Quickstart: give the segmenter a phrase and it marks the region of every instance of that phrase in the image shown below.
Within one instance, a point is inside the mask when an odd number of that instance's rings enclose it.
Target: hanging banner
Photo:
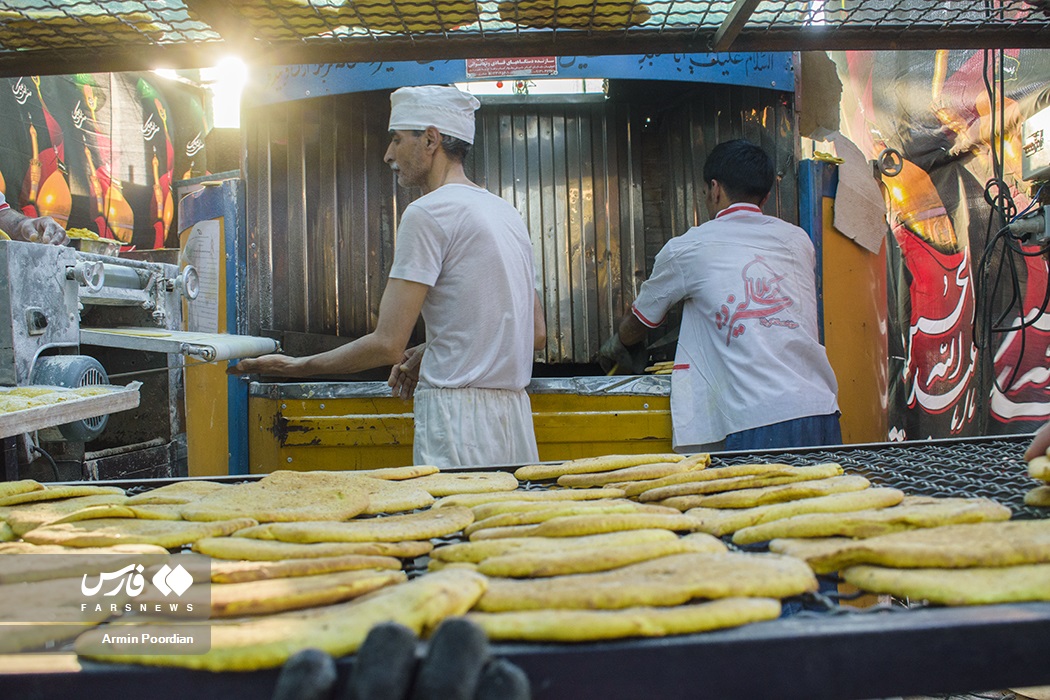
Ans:
[[[1010,252],[999,239],[988,254],[985,248],[1006,223],[998,209],[1005,208],[1008,216],[1026,210],[1035,194],[1021,175],[1021,124],[1050,103],[1050,58],[1045,51],[1004,51],[852,52],[833,54],[843,85],[841,130],[871,159],[900,166],[884,168],[880,177],[890,222],[889,268],[890,318],[890,439],[915,439],[1030,432],[1050,417],[1050,315],[1041,312],[1046,298],[1048,270],[1046,256],[1030,255],[1036,248],[1020,245]]]
[[[178,244],[173,230],[174,206],[171,182],[207,173],[203,139],[207,133],[201,91],[145,73],[81,74],[66,76],[28,76],[0,79],[0,120],[5,138],[0,142],[0,187],[10,204],[30,216],[51,216],[65,227],[85,228],[121,243],[125,249],[153,249]]]

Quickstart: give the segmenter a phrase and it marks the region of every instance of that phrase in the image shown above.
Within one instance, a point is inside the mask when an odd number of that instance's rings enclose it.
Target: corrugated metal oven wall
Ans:
[[[625,81],[614,83],[607,101],[600,96],[483,98],[476,142],[466,167],[469,177],[516,205],[531,232],[547,316],[548,342],[543,361],[552,364],[588,364],[647,275],[657,250],[670,238],[705,220],[701,169],[708,147],[724,139],[746,137],[774,152],[781,178],[767,211],[797,221],[794,132],[790,96],[776,91],[725,86]],[[391,264],[396,224],[401,211],[420,191],[398,190],[382,157],[387,144],[388,92],[372,92],[321,98],[261,108],[246,115],[248,198],[250,333],[279,332],[290,353],[312,352],[369,332],[373,327],[385,278]],[[678,328],[673,317],[667,331]]]

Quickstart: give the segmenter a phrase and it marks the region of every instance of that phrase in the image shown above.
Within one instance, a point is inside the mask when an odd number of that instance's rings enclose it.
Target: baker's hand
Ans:
[[[44,216],[36,218],[26,218],[18,225],[20,237],[27,241],[55,245],[66,245],[69,241],[66,231],[51,217]]]
[[[261,374],[266,375],[294,377],[299,376],[300,358],[291,357],[281,354],[270,354],[255,358],[243,359],[236,364],[228,366],[226,373],[232,375]]]
[[[502,659],[491,659],[487,639],[479,627],[462,618],[451,618],[440,625],[428,643],[425,656],[421,659],[416,656],[417,640],[412,631],[397,623],[382,623],[371,630],[357,653],[345,690],[337,696],[346,700],[528,700],[531,696],[529,681],[521,669]],[[276,684],[272,700],[317,700],[333,697],[337,674],[334,662],[329,655],[315,649],[307,649],[295,655],[284,664]]]
[[[392,367],[388,381],[392,396],[407,400],[412,398],[418,382],[420,365],[426,347],[424,343],[406,350],[400,362]]]
[[[1035,434],[1024,455],[1025,461],[1030,461],[1037,457],[1045,455],[1050,455],[1050,422],[1046,422]]]
[[[636,358],[635,353],[645,354],[645,344],[636,345],[634,353],[622,343],[617,332],[600,347],[598,362],[604,372],[611,374],[627,375],[641,373],[644,369],[646,357]]]

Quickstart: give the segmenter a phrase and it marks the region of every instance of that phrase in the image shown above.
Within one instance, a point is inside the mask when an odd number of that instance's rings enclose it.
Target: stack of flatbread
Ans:
[[[950,605],[1037,601],[1050,601],[1050,519],[982,522],[901,531],[860,540],[841,537],[810,539],[775,539],[770,544],[770,550],[805,559],[817,573],[839,571],[845,580],[863,590]]]
[[[1050,450],[1048,454],[1036,457],[1028,463],[1028,475],[1042,483],[1026,493],[1024,501],[1026,505],[1037,507],[1050,507]]]

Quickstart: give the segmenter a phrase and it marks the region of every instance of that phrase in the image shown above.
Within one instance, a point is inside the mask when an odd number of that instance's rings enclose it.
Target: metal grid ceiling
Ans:
[[[233,50],[253,63],[268,64],[440,59],[494,56],[565,55],[726,51],[975,48],[1037,48],[1050,46],[1050,0],[735,0],[388,0],[149,0],[106,2],[83,0],[0,0],[0,75],[204,67]]]

